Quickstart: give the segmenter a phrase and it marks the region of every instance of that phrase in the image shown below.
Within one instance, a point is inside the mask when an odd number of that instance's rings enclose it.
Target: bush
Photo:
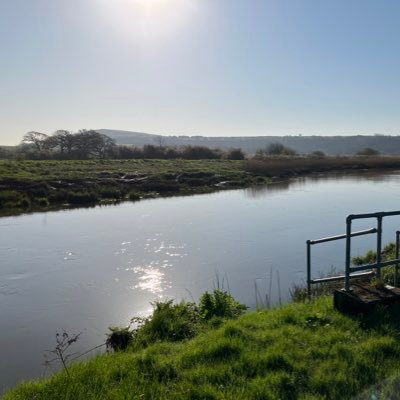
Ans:
[[[231,149],[229,149],[226,154],[226,159],[231,160],[243,160],[245,159],[245,155],[241,148],[233,148]]]
[[[199,302],[199,310],[201,315],[204,319],[208,320],[214,317],[225,318],[235,318],[244,313],[247,308],[245,305],[241,304],[234,299],[230,294],[224,291],[218,289],[210,293],[207,292],[202,295]]]
[[[133,191],[129,193],[129,200],[134,201],[140,200],[140,195],[135,192],[134,193]]]
[[[315,158],[325,158],[326,156],[326,155],[323,151],[317,150],[310,153],[310,157]]]
[[[73,204],[92,204],[98,201],[98,196],[93,193],[87,192],[69,192],[67,195],[67,199],[68,203]]]
[[[45,197],[41,197],[39,198],[35,198],[34,201],[39,207],[45,208],[49,206],[49,200]]]
[[[117,351],[125,350],[131,343],[133,339],[134,332],[128,327],[123,328],[119,327],[109,327],[110,332],[107,336],[106,343],[107,348],[111,348],[112,350]]]
[[[136,332],[135,342],[140,345],[147,345],[153,342],[160,341],[178,341],[191,338],[197,333],[200,320],[200,315],[196,304],[182,301],[180,304],[174,304],[172,300],[165,302],[155,302],[153,305],[154,308],[152,316],[140,321],[140,325]]]
[[[292,156],[297,154],[296,151],[278,142],[274,142],[276,143],[271,143],[266,147],[265,152],[268,155],[281,155]]]
[[[378,150],[372,148],[366,147],[368,148],[365,148],[356,153],[356,155],[363,156],[376,156],[380,154]]]
[[[153,314],[146,318],[136,317],[132,319],[131,323],[135,323],[136,327],[132,329],[130,327],[109,327],[110,332],[107,336],[106,346],[116,351],[124,350],[131,345],[136,348],[144,348],[155,342],[174,342],[192,338],[199,332],[199,330],[211,321],[218,322],[218,318],[236,318],[246,310],[246,306],[239,303],[229,294],[221,290],[214,290],[211,294],[207,292],[202,296],[199,302],[199,307],[195,303],[183,301],[175,305],[172,300],[164,302],[157,302],[153,303]]]
[[[0,191],[0,208],[27,208],[30,206],[30,202],[23,193],[21,193],[17,191],[10,190],[6,190],[4,191]]]

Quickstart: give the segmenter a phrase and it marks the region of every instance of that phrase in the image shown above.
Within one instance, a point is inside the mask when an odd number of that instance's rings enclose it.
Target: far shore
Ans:
[[[166,160],[151,159],[129,160],[86,160],[20,161],[0,160],[0,216],[13,215],[29,212],[55,210],[71,207],[82,207],[126,201],[136,201],[146,198],[177,196],[207,193],[228,189],[234,189],[267,184],[275,180],[281,180],[296,176],[304,176],[318,173],[339,172],[344,173],[365,170],[387,170],[400,169],[400,157],[385,156],[373,157],[298,157],[271,157],[262,159],[240,160]]]

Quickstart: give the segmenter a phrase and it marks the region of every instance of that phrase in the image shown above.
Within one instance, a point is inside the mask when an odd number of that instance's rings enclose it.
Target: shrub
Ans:
[[[155,342],[173,342],[180,341],[194,337],[205,323],[209,324],[209,320],[219,322],[218,318],[234,318],[243,313],[247,307],[237,302],[230,294],[220,290],[215,290],[211,294],[206,292],[201,298],[198,307],[195,303],[183,301],[175,305],[172,300],[164,302],[157,302],[153,303],[153,311],[152,315],[146,318],[137,317],[133,318],[131,322],[136,324],[136,328],[131,329],[130,326],[125,328],[117,327],[109,327],[110,332],[107,336],[106,346],[116,351],[124,350],[131,345],[135,348],[144,348]]]
[[[270,155],[281,155],[292,156],[297,154],[296,151],[278,142],[274,142],[276,143],[271,143],[267,146],[265,150],[265,154]]]
[[[134,201],[140,200],[140,196],[135,192],[130,192],[129,195],[129,200]]]
[[[49,200],[45,197],[41,197],[39,198],[35,198],[34,201],[39,207],[45,208],[49,206]]]
[[[126,327],[109,327],[110,333],[107,334],[106,344],[107,348],[111,348],[112,350],[117,351],[125,350],[131,343],[133,339],[134,332],[130,330],[130,326]]]
[[[201,315],[204,319],[208,320],[214,317],[225,318],[235,318],[244,313],[247,308],[245,305],[241,304],[234,299],[230,294],[222,290],[216,289],[211,293],[205,292],[201,297],[199,303],[199,310]]]
[[[229,149],[226,154],[226,158],[229,160],[243,160],[245,159],[245,155],[241,148],[233,148],[231,149]]]
[[[17,191],[10,190],[6,190],[4,191],[0,191],[0,208],[14,208],[18,207],[27,208],[30,204],[29,200],[25,197],[25,195]]]
[[[314,151],[309,155],[313,158],[325,158],[326,156],[326,155],[323,151],[317,150],[315,151]]]
[[[366,147],[368,148],[365,148],[356,153],[356,155],[363,156],[376,156],[380,154],[378,150],[372,148]]]
[[[141,321],[135,337],[137,344],[144,345],[157,341],[179,341],[193,337],[198,332],[198,325],[200,321],[200,315],[197,306],[193,303],[183,301],[177,305],[171,300],[166,302],[157,302],[153,303],[154,310],[152,316]]]
[[[67,196],[67,201],[71,204],[80,204],[95,203],[98,199],[98,198],[94,193],[86,192],[69,192]]]

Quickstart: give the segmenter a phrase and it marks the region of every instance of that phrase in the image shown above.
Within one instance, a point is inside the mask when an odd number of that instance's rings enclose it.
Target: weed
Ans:
[[[68,377],[70,377],[68,366],[69,359],[78,353],[70,353],[68,352],[71,346],[79,340],[81,333],[75,335],[71,335],[64,330],[62,333],[56,333],[56,345],[54,349],[46,351],[48,352],[45,355],[45,365],[48,366],[55,362],[60,362],[62,365]],[[52,358],[47,357],[49,354],[55,356]]]
[[[107,335],[106,344],[107,348],[109,348],[115,351],[119,351],[124,350],[132,343],[133,339],[133,331],[131,331],[129,326],[124,328],[118,327],[109,327],[110,332]]]

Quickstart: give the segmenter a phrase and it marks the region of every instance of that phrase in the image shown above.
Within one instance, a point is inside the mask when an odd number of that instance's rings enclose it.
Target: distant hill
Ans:
[[[378,150],[381,154],[395,155],[400,154],[400,136],[386,136],[382,135],[366,136],[361,135],[355,136],[264,136],[242,137],[217,137],[195,136],[166,136],[144,133],[106,129],[97,130],[111,137],[119,144],[133,145],[141,147],[147,144],[161,144],[167,146],[178,146],[195,145],[206,146],[212,148],[228,149],[234,147],[240,147],[247,153],[253,153],[260,148],[264,148],[269,144],[275,142],[279,142],[293,149],[302,154],[309,153],[319,150],[329,155],[345,154],[349,155],[354,154],[364,148],[369,147]]]

